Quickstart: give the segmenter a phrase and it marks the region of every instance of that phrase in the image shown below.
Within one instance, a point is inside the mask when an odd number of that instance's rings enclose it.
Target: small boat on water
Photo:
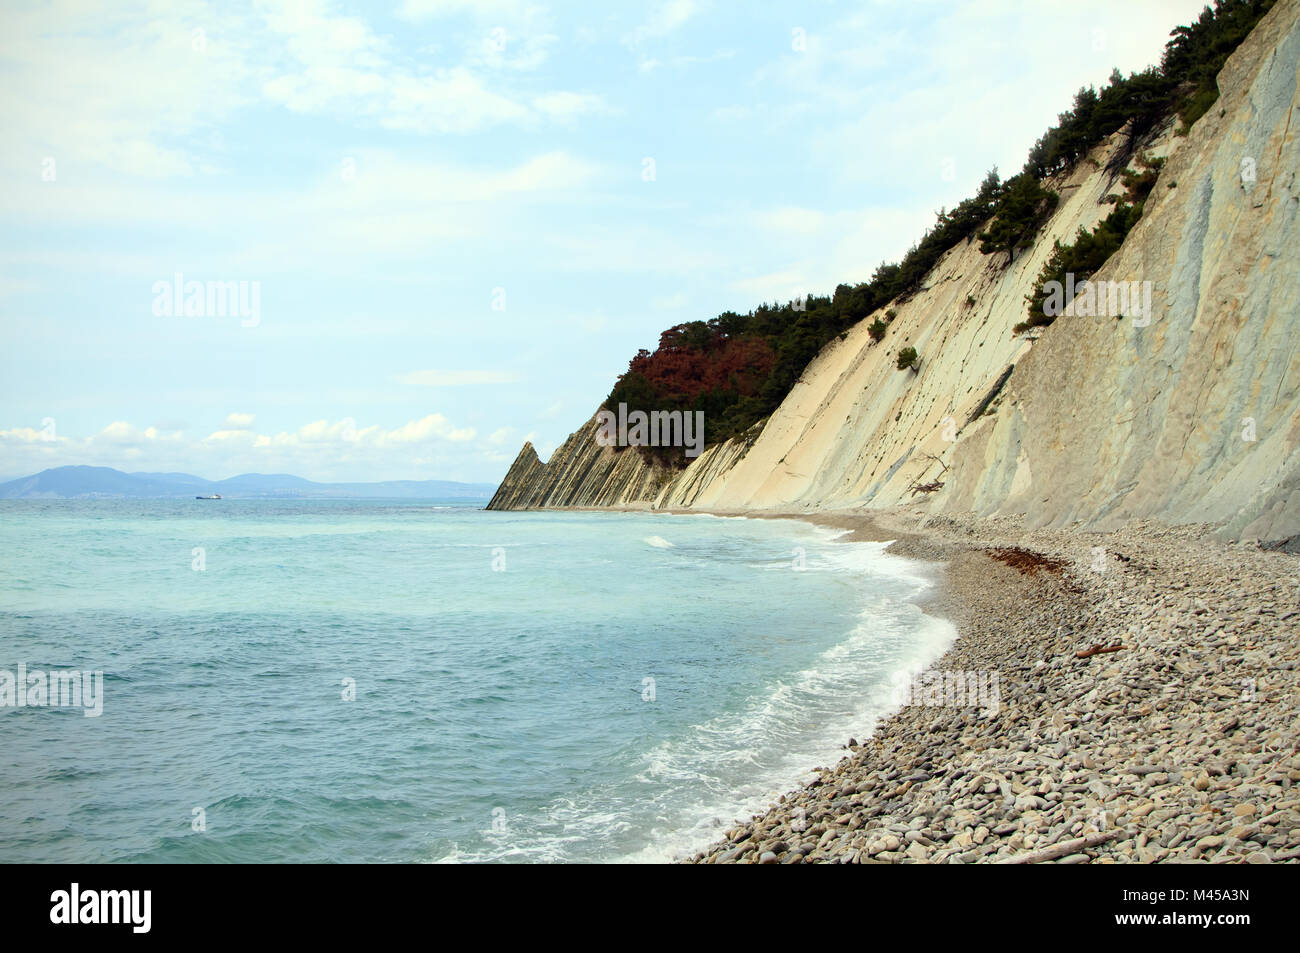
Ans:
[[[221,500],[222,496],[219,494],[215,494],[207,496],[200,495],[195,497],[195,499],[200,500]]]

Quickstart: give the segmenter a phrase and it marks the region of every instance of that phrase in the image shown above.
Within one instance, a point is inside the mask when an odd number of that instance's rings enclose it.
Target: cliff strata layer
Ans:
[[[526,444],[491,503],[491,508],[623,506],[785,511],[919,504],[934,512],[1023,515],[1033,527],[1080,523],[1104,529],[1134,518],[1214,524],[1231,537],[1283,538],[1300,533],[1300,362],[1295,333],[1300,317],[1300,243],[1297,238],[1300,107],[1300,1],[1283,0],[1265,17],[1219,73],[1220,100],[1183,138],[1169,122],[1144,149],[1167,159],[1139,223],[1093,281],[1150,283],[1150,323],[1130,317],[1065,316],[1028,336],[1013,333],[1055,240],[1070,241],[1080,227],[1091,229],[1110,212],[1124,186],[1106,167],[1124,145],[1121,131],[1051,184],[1062,200],[1033,247],[1007,265],[1004,256],[982,254],[974,240],[951,249],[930,272],[920,292],[889,307],[897,313],[881,343],[866,331],[875,313],[823,349],[769,420],[743,436],[710,448],[682,471],[668,471],[631,451],[597,446],[592,418],[543,464]],[[897,353],[905,346],[920,352],[919,372],[896,370]]]

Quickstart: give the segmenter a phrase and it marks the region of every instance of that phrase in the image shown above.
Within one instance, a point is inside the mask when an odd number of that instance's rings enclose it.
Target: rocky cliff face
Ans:
[[[934,510],[1024,514],[1034,526],[1079,522],[1102,527],[1133,517],[1218,524],[1226,535],[1276,538],[1300,533],[1300,243],[1297,239],[1300,28],[1300,0],[1282,0],[1232,56],[1219,77],[1221,98],[1184,139],[1167,127],[1145,151],[1168,159],[1137,227],[1095,280],[1152,282],[1152,320],[1062,316],[1035,338],[1012,334],[1053,243],[1105,218],[1123,185],[1104,169],[1121,143],[1119,134],[1058,182],[1061,204],[1034,247],[1006,266],[1004,256],[982,255],[975,241],[954,248],[932,269],[921,292],[901,304],[884,340],[875,344],[866,331],[875,314],[821,352],[773,416],[756,431],[710,449],[677,474],[650,465],[632,451],[615,452],[594,443],[594,419],[574,434],[544,466],[526,445],[491,504],[493,508],[636,505],[717,509],[801,509],[918,504]],[[919,373],[895,370],[897,351],[914,346],[921,356]]]
[[[1082,317],[1058,319],[1012,374],[1002,410],[955,448],[951,491],[941,503],[945,508],[1024,513],[1041,525],[1079,520],[1105,528],[1131,517],[1221,524],[1227,536],[1278,538],[1300,533],[1300,236],[1297,231],[1300,107],[1297,90],[1300,37],[1296,3],[1282,3],[1265,18],[1219,74],[1220,100],[1169,158],[1157,186],[1159,199],[1097,278],[1153,281],[1154,319],[1149,327]]]
[[[596,440],[596,416],[589,421],[571,435],[546,464],[541,463],[531,443],[526,443],[488,505],[488,509],[530,509],[552,507],[600,507],[652,505],[675,472],[649,463],[635,449],[603,447]]]

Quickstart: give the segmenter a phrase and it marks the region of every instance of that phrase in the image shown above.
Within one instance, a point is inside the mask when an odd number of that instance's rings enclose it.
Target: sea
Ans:
[[[791,520],[610,512],[495,512],[461,501],[226,500],[2,500],[0,529],[0,862],[189,863],[228,862],[665,862],[690,854],[839,758],[897,703],[897,685],[931,665],[956,637],[952,625],[917,608],[934,581],[934,567],[884,553],[885,543],[845,542],[842,531]],[[35,672],[51,686],[70,671],[87,691],[30,692]]]

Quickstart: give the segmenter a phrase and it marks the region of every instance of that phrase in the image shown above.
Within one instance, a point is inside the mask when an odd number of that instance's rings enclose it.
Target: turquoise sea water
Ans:
[[[862,736],[886,705],[891,674],[918,670],[946,649],[954,633],[911,603],[929,584],[925,567],[881,554],[884,545],[836,542],[837,532],[792,521],[608,513],[495,513],[452,502],[222,501],[25,501],[0,503],[0,669],[103,671],[103,715],[52,707],[0,707],[0,862],[641,861],[670,859],[708,844],[729,824],[838,758],[849,735]]]

